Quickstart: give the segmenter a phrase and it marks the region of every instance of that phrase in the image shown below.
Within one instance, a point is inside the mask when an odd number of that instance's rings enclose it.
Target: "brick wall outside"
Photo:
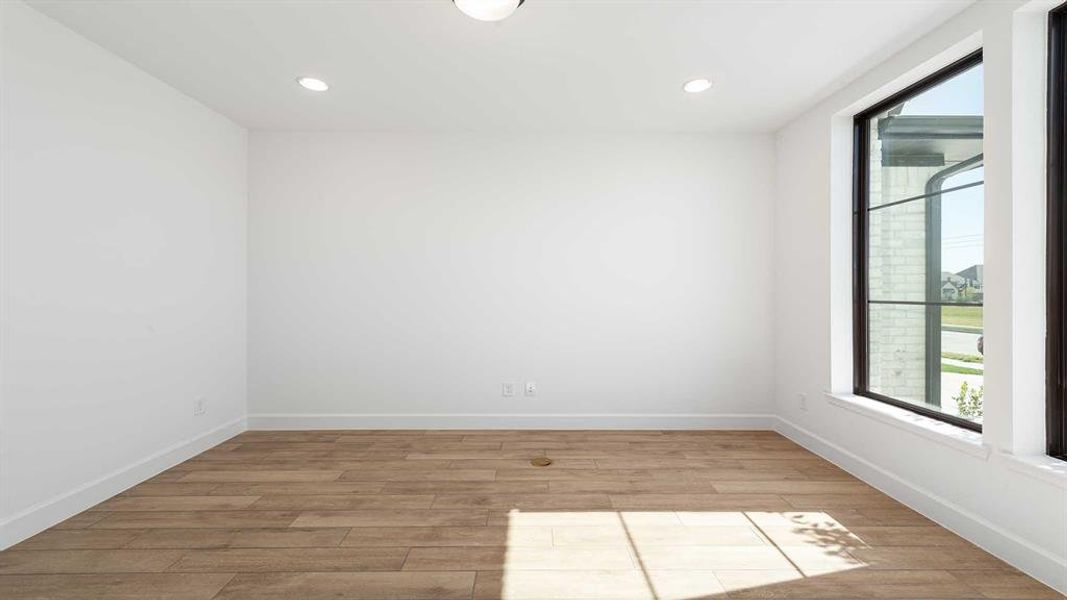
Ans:
[[[925,299],[926,229],[925,219],[926,203],[921,200],[870,212],[869,218],[869,271],[870,299],[875,300],[896,300],[921,301]],[[923,306],[873,304],[869,313],[869,386],[871,390],[900,399],[923,402],[925,397],[925,310]],[[870,205],[874,206],[925,193],[926,182],[940,168],[924,167],[881,167],[882,147],[873,131],[870,147]]]

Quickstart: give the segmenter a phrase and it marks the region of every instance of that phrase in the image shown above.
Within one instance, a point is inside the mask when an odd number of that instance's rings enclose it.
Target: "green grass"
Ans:
[[[981,370],[958,366],[950,364],[946,364],[942,363],[941,368],[941,373],[952,373],[968,375],[984,375],[984,371]]]
[[[941,310],[942,318],[942,326],[951,326],[978,329],[982,329],[983,325],[983,307],[947,306],[943,306]]]
[[[968,354],[952,352],[942,352],[942,357],[945,358],[970,363],[984,363],[984,357],[977,355]]]

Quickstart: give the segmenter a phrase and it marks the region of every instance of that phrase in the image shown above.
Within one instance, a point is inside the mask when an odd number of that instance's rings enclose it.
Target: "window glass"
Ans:
[[[858,356],[861,376],[856,391],[974,429],[980,428],[984,391],[984,203],[982,66],[978,55],[962,65],[954,65],[919,92],[889,101],[870,113],[857,116],[857,126],[862,128],[864,194],[859,203],[863,256],[861,309],[866,338]]]

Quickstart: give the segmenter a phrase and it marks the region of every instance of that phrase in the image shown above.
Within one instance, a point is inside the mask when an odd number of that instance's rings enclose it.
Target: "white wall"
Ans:
[[[244,130],[22,4],[2,2],[2,111],[0,115],[0,316],[3,322],[0,337],[0,549],[70,515],[239,430],[246,409],[245,286],[246,137]],[[193,403],[198,395],[207,399],[207,414],[193,417]]]
[[[770,136],[711,137],[698,135],[514,136],[383,134],[253,133],[250,139],[249,271],[250,424],[261,427],[308,426],[766,426],[771,408],[771,220],[773,145]],[[538,383],[537,398],[501,398],[502,381]]]
[[[777,198],[774,215],[776,374],[775,395],[783,432],[829,457],[982,546],[1063,591],[1067,591],[1067,478],[1035,455],[1042,447],[1043,366],[1042,243],[1043,193],[1040,188],[1043,143],[1041,122],[1043,91],[1032,71],[1041,67],[1043,7],[1003,1],[979,3],[837,93],[780,131],[777,137]],[[983,437],[939,433],[913,419],[873,413],[847,398],[851,388],[851,115],[981,45],[985,50],[986,138],[986,412]],[[802,409],[797,394],[807,394],[807,410]],[[829,401],[826,390],[845,400]]]

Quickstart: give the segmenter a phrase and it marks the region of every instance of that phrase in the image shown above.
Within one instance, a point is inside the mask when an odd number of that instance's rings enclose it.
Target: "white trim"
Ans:
[[[58,496],[38,503],[0,522],[0,550],[5,549],[25,539],[59,523],[117,494],[215,446],[246,430],[246,420],[242,417],[192,438],[178,442],[128,466],[119,469]]]
[[[1067,490],[1067,461],[1041,455],[1016,455],[1003,451],[998,451],[995,456],[1006,463],[1011,470],[1036,478],[1060,488]]]
[[[1067,593],[1067,559],[1055,555],[985,519],[864,459],[848,450],[821,437],[779,416],[776,431],[838,466],[948,529],[976,544],[985,550],[1060,592]]]
[[[249,429],[260,430],[373,429],[755,429],[774,430],[775,416],[768,414],[252,414],[248,416]]]
[[[989,458],[991,447],[983,442],[982,434],[928,417],[882,402],[852,394],[824,392],[830,404],[874,419],[984,460]]]

